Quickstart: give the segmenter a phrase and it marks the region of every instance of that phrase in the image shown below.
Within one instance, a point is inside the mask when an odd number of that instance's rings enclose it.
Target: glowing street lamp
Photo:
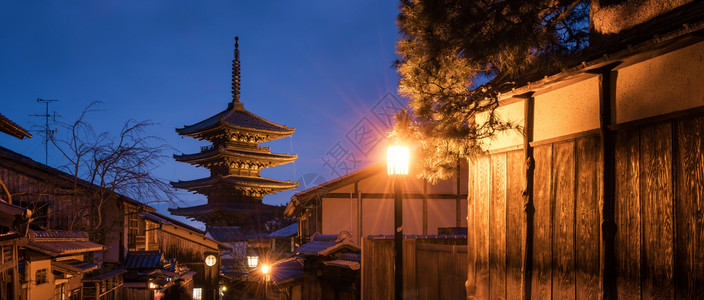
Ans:
[[[408,168],[410,157],[410,153],[408,147],[400,145],[394,145],[388,147],[387,152],[387,171],[389,175],[408,175]]]
[[[392,177],[393,181],[394,197],[394,232],[395,270],[395,299],[402,299],[403,283],[403,251],[402,247],[403,233],[403,219],[401,182],[403,176],[408,174],[409,167],[410,153],[408,147],[400,145],[388,146],[387,153],[387,169],[388,175]]]
[[[261,268],[260,269],[263,274],[269,274],[270,270],[271,272],[271,267],[267,264],[262,264]]]

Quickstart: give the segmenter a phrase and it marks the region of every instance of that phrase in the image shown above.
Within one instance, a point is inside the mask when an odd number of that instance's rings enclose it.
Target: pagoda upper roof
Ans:
[[[210,187],[219,184],[230,186],[236,189],[255,188],[272,190],[273,191],[282,191],[295,188],[300,183],[289,181],[281,181],[267,178],[251,176],[231,175],[224,176],[213,176],[205,178],[187,181],[170,182],[174,188],[181,188],[191,190],[197,190]]]
[[[243,131],[260,132],[282,136],[286,136],[295,132],[296,129],[274,123],[256,115],[244,109],[242,103],[230,103],[227,109],[213,116],[195,124],[176,129],[177,133],[181,135],[194,136],[214,129],[223,128],[230,128]]]
[[[294,161],[298,155],[280,154],[270,153],[269,151],[262,149],[243,149],[221,148],[211,148],[211,149],[197,153],[191,154],[174,155],[175,160],[183,162],[192,162],[196,163],[205,160],[223,157],[230,157],[242,159],[246,159],[260,161],[278,162],[278,164],[282,164]]]

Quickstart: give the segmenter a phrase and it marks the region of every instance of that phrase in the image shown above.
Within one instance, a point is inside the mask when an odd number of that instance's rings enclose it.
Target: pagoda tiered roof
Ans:
[[[183,216],[196,220],[208,223],[214,226],[219,222],[212,221],[224,218],[237,219],[246,219],[250,216],[255,214],[261,216],[279,214],[282,208],[257,202],[230,202],[228,203],[208,203],[201,205],[188,207],[168,208],[171,214]],[[223,223],[230,223],[237,220],[229,220],[225,219]]]
[[[255,142],[274,140],[288,136],[295,132],[295,128],[290,128],[286,126],[277,124],[260,117],[244,109],[241,103],[230,103],[227,109],[203,121],[189,126],[185,126],[176,130],[179,135],[183,135],[200,139],[207,139],[208,136],[218,135],[228,131],[232,131],[246,133],[252,133],[264,138]]]
[[[185,181],[171,182],[173,187],[178,188],[185,189],[207,195],[210,190],[222,187],[244,192],[244,194],[259,197],[274,192],[278,192],[295,188],[300,184],[298,182],[286,181],[282,181],[254,176],[228,175],[223,176],[219,175],[200,179]]]
[[[248,161],[254,164],[260,165],[262,167],[269,167],[284,164],[295,161],[298,155],[281,154],[277,154],[269,152],[267,147],[258,147],[250,149],[236,148],[238,149],[226,148],[210,147],[199,153],[175,155],[173,156],[175,160],[204,166],[217,165],[227,161],[234,162],[244,162]]]
[[[235,36],[235,58],[232,62],[232,101],[226,109],[200,122],[175,129],[179,135],[209,141],[212,145],[202,148],[200,153],[173,155],[175,160],[208,168],[211,175],[206,178],[184,181],[170,182],[173,187],[205,195],[208,200],[207,204],[190,207],[169,209],[172,214],[184,216],[203,222],[208,226],[249,226],[266,218],[272,218],[283,212],[283,207],[275,207],[262,204],[262,198],[267,195],[295,188],[300,184],[296,182],[275,180],[261,177],[259,173],[262,169],[295,161],[297,155],[271,153],[269,147],[259,147],[259,143],[287,137],[294,133],[295,129],[269,121],[246,110],[240,100],[240,65],[237,38]]]

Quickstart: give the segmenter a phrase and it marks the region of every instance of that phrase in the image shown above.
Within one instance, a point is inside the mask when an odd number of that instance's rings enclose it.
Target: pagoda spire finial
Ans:
[[[241,78],[240,71],[239,51],[238,46],[238,35],[235,38],[235,43],[234,58],[232,66],[232,98],[233,104],[239,103]]]

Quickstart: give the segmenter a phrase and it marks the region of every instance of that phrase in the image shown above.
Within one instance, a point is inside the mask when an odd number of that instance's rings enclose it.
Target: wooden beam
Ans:
[[[534,168],[533,147],[530,145],[533,140],[534,116],[534,92],[530,92],[520,96],[524,101],[524,124],[525,128],[523,146],[525,168],[524,172],[525,184],[523,191],[523,200],[525,219],[523,237],[522,282],[522,299],[531,299],[532,268],[533,246],[533,221],[535,209],[533,202],[533,186]]]
[[[457,199],[458,195],[456,194],[436,194],[414,193],[404,193],[403,196],[404,199],[449,199],[453,200]],[[365,193],[361,193],[362,198],[369,199],[393,199],[394,194],[386,193]],[[334,198],[345,199],[349,199],[351,194],[352,197],[357,197],[359,193],[329,193],[324,196],[324,199]],[[460,194],[459,197],[462,198],[466,198],[468,194]]]
[[[602,221],[601,240],[602,244],[600,256],[601,299],[614,299],[617,297],[616,292],[616,275],[614,245],[615,232],[616,228],[614,219],[615,207],[615,133],[610,127],[613,122],[613,115],[612,108],[614,104],[611,91],[615,89],[611,84],[616,82],[616,74],[612,70],[618,66],[621,62],[616,62],[600,68],[588,71],[587,72],[598,74],[599,82],[600,138],[601,142],[600,149],[602,160],[602,169],[603,205],[600,212]]]
[[[423,223],[423,233],[424,235],[428,234],[428,220],[427,197],[423,197],[422,201],[423,201],[422,213]],[[423,195],[427,195],[428,182],[424,180],[423,181]]]
[[[461,200],[462,198],[460,194],[461,194],[461,167],[459,154],[457,158],[456,169],[456,201],[455,205],[456,213],[456,227],[461,227]]]

